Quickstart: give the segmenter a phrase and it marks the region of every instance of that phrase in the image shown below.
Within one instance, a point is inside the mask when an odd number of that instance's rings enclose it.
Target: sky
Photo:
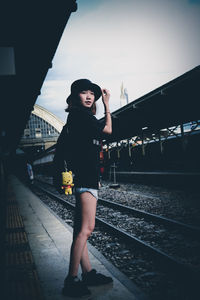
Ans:
[[[36,103],[44,107],[65,122],[67,115],[64,111],[66,107],[66,99],[70,92],[70,87],[73,81],[82,78],[86,78],[99,85],[103,88],[107,88],[111,92],[110,103],[110,111],[114,111],[120,107],[121,82],[128,92],[129,102],[133,101],[162,85],[192,69],[200,64],[200,0],[77,0],[78,10],[71,14],[52,62],[54,66],[49,70]],[[97,111],[96,118],[103,117],[103,105],[101,99],[97,101]]]

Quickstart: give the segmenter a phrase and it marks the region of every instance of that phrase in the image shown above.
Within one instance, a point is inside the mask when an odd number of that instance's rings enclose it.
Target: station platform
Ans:
[[[51,210],[17,178],[12,175],[9,178],[9,193],[7,201],[8,220],[18,219],[18,228],[12,229],[12,224],[8,226],[6,236],[14,234],[19,236],[14,238],[15,245],[17,238],[21,240],[22,245],[21,250],[15,246],[14,249],[9,240],[13,240],[7,237],[7,254],[12,250],[12,257],[18,253],[19,257],[15,263],[10,259],[11,263],[6,265],[6,284],[7,290],[5,299],[13,300],[17,299],[24,300],[34,299],[41,300],[75,299],[61,295],[64,279],[67,274],[69,262],[71,241],[72,241],[72,228],[65,223]],[[109,262],[105,258],[101,253],[88,243],[89,254],[93,268],[102,273],[113,278],[113,283],[111,284],[98,287],[89,287],[92,294],[88,297],[83,299],[104,300],[110,299],[143,300],[147,299],[130,280]],[[10,217],[14,208],[17,212],[18,216]],[[24,261],[21,252],[24,252]],[[21,277],[20,281],[18,277]]]

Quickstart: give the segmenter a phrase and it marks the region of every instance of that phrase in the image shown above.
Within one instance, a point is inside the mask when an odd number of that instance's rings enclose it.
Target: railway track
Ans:
[[[142,240],[122,229],[117,227],[97,216],[96,221],[97,224],[121,238],[129,244],[133,244],[138,247],[147,252],[152,256],[159,260],[159,262],[169,269],[177,271],[181,274],[194,279],[196,278],[199,271],[198,269],[184,263],[170,255],[159,249]],[[157,222],[159,223],[163,223],[168,226],[178,228],[184,231],[186,231],[195,236],[199,235],[200,230],[198,227],[190,226],[186,224],[162,217],[139,210],[126,206],[119,204],[103,199],[99,199],[99,203],[113,208],[119,211],[119,210],[124,211],[128,213],[132,213]],[[37,187],[49,196],[55,200],[60,202],[74,211],[75,205],[60,196],[54,194],[54,193],[47,190],[43,187]],[[52,186],[52,184],[45,182],[45,184]]]
[[[118,204],[112,201],[100,198],[98,198],[99,203],[109,206],[115,209],[120,209],[118,210],[124,211],[128,213],[132,213],[140,217],[142,217],[146,219],[151,220],[160,224],[164,224],[174,228],[182,230],[186,232],[188,232],[196,237],[200,238],[200,227],[190,225],[180,222],[161,216],[140,210],[127,206],[120,204]]]
[[[143,210],[136,209],[132,207],[120,204],[117,203],[106,199],[100,198],[98,198],[98,203],[104,205],[104,206],[108,206],[114,209],[125,212],[134,214],[135,216],[142,217],[147,220],[151,220],[159,224],[163,224],[173,228],[177,229],[194,236],[195,238],[200,239],[200,227],[186,224],[172,219],[157,215],[152,213],[146,212]],[[42,181],[37,179],[38,182],[44,183],[52,187],[53,185],[50,183]]]

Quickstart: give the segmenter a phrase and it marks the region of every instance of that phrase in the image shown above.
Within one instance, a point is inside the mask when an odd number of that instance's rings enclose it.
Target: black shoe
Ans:
[[[91,271],[84,274],[82,274],[82,279],[83,283],[89,286],[94,286],[106,284],[113,282],[113,279],[110,277],[104,275],[100,273],[96,273],[98,272],[94,269],[91,270]]]
[[[76,297],[80,297],[84,296],[91,295],[91,293],[87,287],[83,282],[79,280],[77,276],[75,277],[69,277],[69,276],[65,279],[64,284],[64,286],[62,290],[62,294],[65,296]]]

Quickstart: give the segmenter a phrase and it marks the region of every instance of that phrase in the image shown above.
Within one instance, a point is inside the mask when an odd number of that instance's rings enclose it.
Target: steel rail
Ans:
[[[129,213],[132,213],[145,218],[151,220],[160,224],[164,224],[171,227],[180,229],[181,230],[185,232],[187,232],[195,236],[195,238],[200,239],[200,227],[186,224],[182,222],[178,221],[162,216],[161,216],[151,213],[141,210],[133,208],[129,206],[123,205],[106,199],[100,198],[98,198],[98,202],[103,204],[114,208],[115,209],[119,209],[123,211],[125,211]],[[36,179],[40,182],[44,183],[48,185],[53,186],[51,183],[46,182]]]
[[[187,275],[188,276],[192,276],[192,278],[196,278],[197,275],[199,275],[199,269],[195,269],[189,265],[185,264],[169,255],[162,251],[156,248],[128,233],[121,229],[120,229],[97,217],[96,218],[96,223],[97,223],[115,234],[123,239],[127,242],[136,245],[152,254],[155,258],[158,258],[160,263],[164,263],[166,268],[170,268],[169,267],[174,270],[179,271],[183,274]],[[75,205],[58,196],[42,187],[37,186],[35,187],[41,190],[51,198],[55,199],[56,201],[60,202],[74,210],[75,209]]]
[[[173,227],[178,228],[185,231],[185,230],[191,233],[192,234],[198,234],[198,236],[196,237],[200,238],[200,227],[186,224],[172,219],[157,215],[152,213],[146,212],[142,210],[137,209],[127,206],[108,200],[100,198],[98,198],[99,203],[101,203],[104,205],[110,206],[114,208],[115,209],[119,209],[125,211],[129,213],[137,214],[138,215],[156,222],[160,224],[162,223],[169,226]]]

